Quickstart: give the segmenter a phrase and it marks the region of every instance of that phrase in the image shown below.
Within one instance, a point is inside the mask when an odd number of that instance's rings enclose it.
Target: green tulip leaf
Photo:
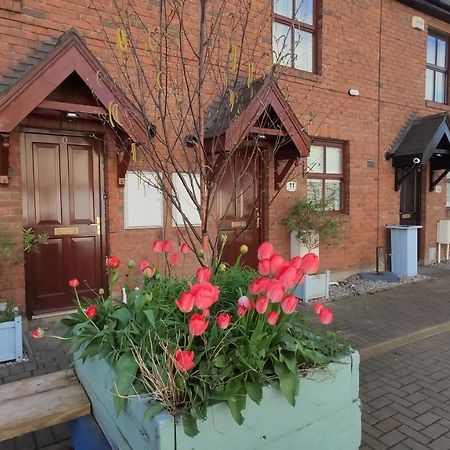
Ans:
[[[123,324],[127,324],[131,317],[131,314],[127,307],[123,307],[118,309],[111,315],[112,318],[116,318],[117,319]]]
[[[299,390],[299,378],[298,374],[295,374],[290,371],[285,364],[279,363],[278,361],[274,361],[274,366],[275,372],[279,379],[280,383],[280,389],[283,394],[291,405],[295,407],[295,399],[298,394]]]
[[[164,408],[164,406],[159,402],[155,402],[157,403],[153,403],[149,408],[148,407],[144,415],[144,419],[150,420],[151,419],[161,412]]]
[[[243,418],[242,412],[246,406],[246,394],[235,394],[229,399],[227,403],[229,407],[232,416],[235,421],[238,425],[242,425],[244,421],[244,416]]]
[[[117,379],[115,384],[114,401],[116,409],[116,413],[119,414],[125,407],[127,400],[126,396],[131,394],[133,384],[138,370],[138,366],[131,353],[124,353],[119,359],[116,365],[115,370],[117,375]]]
[[[252,401],[259,405],[262,399],[263,394],[262,385],[262,384],[257,382],[251,381],[246,381],[245,386],[247,393]]]
[[[195,437],[199,432],[197,425],[197,421],[191,414],[187,413],[184,413],[182,417],[183,428],[186,435],[190,437]]]

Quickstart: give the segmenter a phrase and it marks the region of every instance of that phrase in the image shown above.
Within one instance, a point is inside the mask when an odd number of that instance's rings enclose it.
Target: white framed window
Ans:
[[[161,190],[156,187],[159,183],[155,172],[139,172],[127,171],[125,177],[124,200],[124,229],[141,228],[161,228],[163,225],[163,196]]]
[[[190,194],[195,195],[196,201],[200,203],[200,174],[181,173],[183,174],[172,173],[172,182],[183,213],[191,224],[195,226],[201,225],[200,215]],[[172,223],[173,227],[185,226],[182,213],[172,204]],[[185,188],[185,183],[188,187],[189,191]]]

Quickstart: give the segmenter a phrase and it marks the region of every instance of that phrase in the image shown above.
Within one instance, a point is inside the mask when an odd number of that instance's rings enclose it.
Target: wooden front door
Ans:
[[[93,291],[103,286],[104,246],[101,226],[104,208],[102,207],[103,165],[101,146],[97,141],[84,136],[29,133],[23,133],[26,189],[25,196],[25,214],[26,226],[34,229],[36,233],[47,233],[49,237],[48,245],[39,245],[38,252],[29,254],[26,263],[27,301],[28,314],[36,314],[68,309],[74,306],[73,290],[68,286],[68,279],[78,278],[80,282],[79,291],[80,296],[91,296]]]
[[[248,253],[242,257],[242,263],[257,269],[257,249],[262,239],[261,214],[262,191],[261,170],[262,161],[260,157],[253,148],[249,149],[244,148],[236,153],[228,162],[227,170],[220,187],[218,198],[219,217],[221,221],[221,232],[227,236],[227,240],[221,260],[233,265],[240,253],[240,246],[246,244],[249,249]]]

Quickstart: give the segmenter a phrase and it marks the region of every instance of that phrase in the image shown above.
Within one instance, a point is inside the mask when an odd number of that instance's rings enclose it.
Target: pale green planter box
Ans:
[[[244,412],[245,422],[240,426],[234,422],[225,403],[218,404],[209,408],[207,421],[198,423],[200,432],[194,439],[184,434],[181,424],[176,424],[177,450],[257,450],[358,450],[361,439],[361,415],[359,395],[359,354],[354,352],[339,363],[330,364],[327,370],[316,370],[301,380],[297,404],[294,409],[278,391],[268,387],[264,388],[263,400],[259,406],[247,398],[247,407]],[[87,360],[83,365],[79,359],[74,364],[79,378],[91,400],[93,413],[113,449],[128,450],[174,450],[174,427],[172,418],[163,412],[152,420],[142,420],[149,400],[144,398],[131,400],[126,411],[116,417],[111,393],[115,374],[107,363],[95,357]]]

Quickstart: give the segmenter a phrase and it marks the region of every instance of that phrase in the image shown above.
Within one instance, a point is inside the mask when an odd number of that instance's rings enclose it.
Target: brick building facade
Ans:
[[[309,3],[314,9],[310,26],[307,18],[297,26],[311,34],[313,55],[307,56],[301,68],[283,67],[278,83],[283,95],[314,145],[324,148],[341,148],[340,210],[334,212],[344,223],[343,238],[339,245],[320,247],[322,268],[330,269],[337,275],[376,268],[377,247],[389,248],[389,237],[384,225],[400,223],[400,190],[396,190],[392,153],[408,132],[408,127],[417,118],[449,111],[447,99],[448,37],[450,33],[450,8],[439,1],[375,0],[344,1],[314,0]],[[44,101],[71,102],[83,97],[83,88],[75,95],[72,84],[88,78],[84,61],[91,61],[89,70],[93,70],[92,57],[98,60],[114,79],[116,69],[109,55],[110,50],[99,30],[108,29],[108,23],[99,16],[96,10],[111,12],[110,1],[97,1],[94,9],[90,1],[54,0],[0,0],[0,100],[0,122],[3,182],[0,186],[0,210],[2,221],[17,243],[21,240],[21,226],[28,225],[27,206],[32,195],[24,182],[27,154],[26,135],[44,131],[55,136],[76,136],[82,132],[102,133],[104,137],[104,172],[98,183],[105,200],[101,228],[103,254],[116,254],[120,259],[150,257],[150,242],[163,236],[181,241],[166,217],[162,228],[124,229],[124,187],[118,184],[117,146],[112,131],[92,120],[72,120],[65,114],[39,114]],[[436,259],[436,223],[446,217],[447,186],[445,176],[438,184],[441,188],[430,191],[431,164],[420,164],[421,200],[418,222],[421,226],[420,258],[426,265]],[[305,153],[301,163],[288,180],[297,182],[297,190],[289,193],[284,186],[268,212],[266,235],[286,257],[289,253],[289,232],[281,222],[297,197],[307,196],[307,179],[314,179],[314,173],[304,176]],[[47,283],[47,279],[38,279],[21,264],[10,266],[3,261],[0,274],[0,298],[13,300],[23,311],[35,312],[26,297],[26,287],[32,278],[35,283]],[[43,69],[50,55],[68,43],[82,55],[74,67],[79,78],[66,81],[66,88],[58,88],[64,80],[50,80]],[[443,69],[436,63],[430,70],[443,72],[445,97],[439,97],[437,80],[433,86],[433,100],[425,100],[428,36],[441,36],[445,50]],[[24,86],[17,90],[12,105],[25,112],[9,130],[1,114],[8,106],[8,95],[25,81],[40,83],[41,89],[51,89],[43,99],[36,94],[36,104],[29,112],[22,108]],[[265,10],[267,15],[259,32],[262,67],[271,67],[273,21],[283,23],[283,15],[274,16],[260,1],[253,2]],[[157,1],[139,4],[141,18],[151,23],[157,23]],[[62,291],[67,280],[61,268],[49,267],[50,274],[60,280]],[[104,95],[103,108],[114,96],[114,90],[93,93],[99,98]],[[194,31],[197,23],[195,8],[188,15]],[[91,76],[89,89],[94,91],[96,82]],[[35,95],[32,89],[27,92],[27,101]],[[70,92],[71,99],[60,98]]]

